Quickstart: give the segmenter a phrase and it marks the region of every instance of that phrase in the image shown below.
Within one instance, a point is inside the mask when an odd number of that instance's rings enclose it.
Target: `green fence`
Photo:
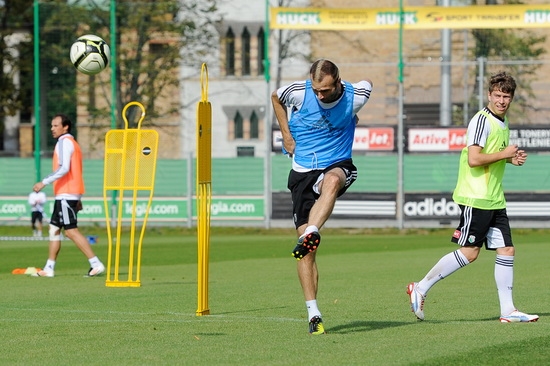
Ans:
[[[404,156],[404,192],[451,192],[455,186],[458,163],[458,154],[412,154]],[[264,161],[260,158],[213,158],[212,163],[212,186],[214,195],[262,195],[264,191]],[[386,193],[397,193],[397,166],[398,160],[396,154],[357,156],[353,159],[358,169],[358,179],[350,189],[351,192]],[[510,192],[550,192],[550,154],[531,154],[527,163],[522,167],[508,166],[504,182],[505,189]],[[17,196],[28,195],[35,181],[34,160],[21,158],[0,158],[0,196]],[[195,180],[188,178],[188,160],[158,160],[155,193],[155,197],[187,197],[189,182],[193,193],[195,189]],[[103,160],[84,160],[84,173],[86,185],[86,197],[101,197],[103,193]],[[287,191],[286,183],[291,161],[285,157],[277,155],[272,158],[272,190],[276,192]],[[48,174],[51,170],[51,159],[42,159],[42,174]],[[47,187],[45,191],[48,196],[52,197],[51,187]],[[192,161],[191,172],[196,169]]]

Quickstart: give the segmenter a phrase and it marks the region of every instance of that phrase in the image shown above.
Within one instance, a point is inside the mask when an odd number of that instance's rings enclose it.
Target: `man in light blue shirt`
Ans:
[[[298,260],[298,274],[305,298],[309,322],[309,332],[315,335],[325,333],[316,299],[318,286],[318,275],[315,257],[321,239],[319,231],[332,213],[336,199],[344,193],[357,177],[357,169],[352,162],[352,149],[355,127],[358,121],[356,115],[369,99],[373,83],[367,79],[354,84],[341,80],[338,67],[332,61],[321,59],[314,62],[310,69],[310,79],[296,82],[280,88],[272,94],[272,105],[282,133],[284,150],[292,156],[292,167],[288,180],[288,187],[291,192],[293,204],[293,217],[299,241],[291,254]]]

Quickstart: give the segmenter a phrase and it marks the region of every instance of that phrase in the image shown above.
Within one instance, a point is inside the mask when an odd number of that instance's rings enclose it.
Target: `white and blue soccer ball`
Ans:
[[[95,35],[90,34],[79,37],[72,45],[70,51],[70,59],[75,68],[79,71],[87,75],[93,75],[102,71],[109,66],[110,58],[110,46],[100,37]]]

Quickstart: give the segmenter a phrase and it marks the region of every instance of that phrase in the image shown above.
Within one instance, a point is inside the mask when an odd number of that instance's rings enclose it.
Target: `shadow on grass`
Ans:
[[[493,317],[478,318],[474,317],[470,318],[455,319],[449,320],[444,320],[432,319],[428,318],[424,321],[416,320],[408,324],[422,323],[439,324],[459,323],[470,322],[486,322],[493,323],[499,321],[499,316],[491,316]],[[541,313],[535,311],[535,313],[541,318],[548,317],[550,313]]]
[[[230,311],[224,312],[216,312],[216,316],[217,315],[238,314],[243,313],[259,312],[259,311],[263,312],[267,310],[284,309],[289,308],[289,306],[279,306],[277,307],[271,307],[257,308],[245,310]]]
[[[326,330],[330,333],[344,334],[360,332],[364,332],[377,330],[397,327],[410,325],[415,323],[408,322],[382,321],[356,321],[346,324],[338,325]]]
[[[477,319],[480,321],[492,321],[499,320],[499,317],[497,315],[496,317]],[[550,313],[542,313],[534,311],[529,313],[534,314],[540,315],[538,316],[541,318],[545,317],[549,315],[550,315]],[[461,321],[471,321],[476,319],[465,319]]]
[[[344,334],[372,331],[377,330],[405,326],[414,325],[420,323],[442,324],[446,324],[454,322],[470,322],[474,321],[487,322],[493,322],[498,321],[498,317],[493,317],[489,318],[482,318],[476,319],[472,318],[468,319],[458,319],[450,321],[446,320],[433,320],[419,321],[419,320],[407,322],[383,321],[356,321],[331,327],[327,331],[331,333]],[[539,317],[544,317],[550,315],[550,313],[538,313]]]

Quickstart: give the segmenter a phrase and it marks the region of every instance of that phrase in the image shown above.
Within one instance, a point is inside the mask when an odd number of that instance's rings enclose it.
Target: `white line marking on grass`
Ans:
[[[23,236],[0,236],[0,241],[49,241],[49,237],[43,237]],[[62,237],[62,241],[68,239],[63,238]]]

